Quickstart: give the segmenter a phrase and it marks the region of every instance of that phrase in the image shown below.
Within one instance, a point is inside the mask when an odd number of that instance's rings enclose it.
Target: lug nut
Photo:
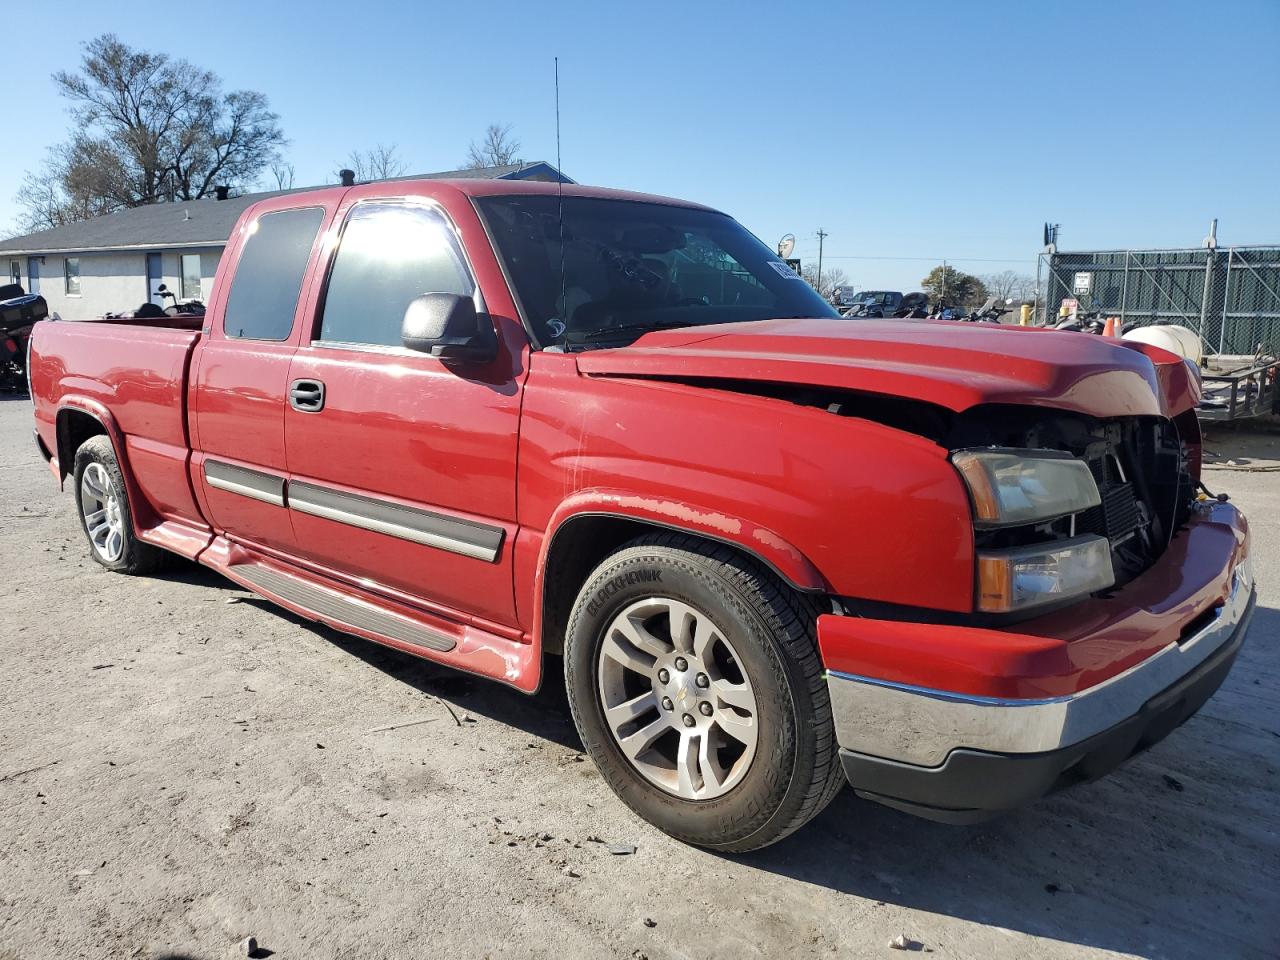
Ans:
[[[671,711],[673,708],[673,703],[670,697],[664,696],[661,701],[661,705],[664,710]]]
[[[688,669],[688,662],[682,657],[677,657],[674,663],[675,666],[678,671],[683,672]]]
[[[705,689],[709,687],[709,679],[705,673],[698,673],[695,678],[695,682],[698,687]]]
[[[704,701],[699,706],[700,712],[705,716],[710,716],[713,711],[712,705],[708,702]]]
[[[669,680],[670,676],[668,670],[663,668],[658,671],[658,678],[660,683],[666,684]]]
[[[684,714],[682,719],[685,727],[691,727],[695,725],[695,720],[693,716],[689,714]]]

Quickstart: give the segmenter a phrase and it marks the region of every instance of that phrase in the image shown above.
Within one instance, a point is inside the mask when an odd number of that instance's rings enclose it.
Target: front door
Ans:
[[[236,540],[288,553],[294,549],[293,531],[285,501],[286,462],[284,424],[289,366],[299,338],[298,304],[325,219],[332,211],[319,204],[295,209],[272,209],[280,201],[266,201],[266,208],[248,222],[238,239],[238,259],[228,250],[227,264],[234,264],[229,290],[220,288],[215,307],[206,318],[208,328],[193,375],[193,479],[198,483],[214,527]]]
[[[40,259],[36,257],[30,257],[28,260],[28,294],[36,294],[40,292]]]
[[[515,468],[520,399],[520,350],[502,342],[497,360],[483,364],[449,363],[401,347],[401,324],[408,302],[425,293],[442,292],[474,297],[483,311],[484,301],[449,218],[430,202],[369,200],[349,206],[324,288],[317,295],[313,330],[305,331],[288,376],[296,398],[285,416],[290,508],[301,558],[432,606],[509,624],[515,622],[510,551],[515,530]]]

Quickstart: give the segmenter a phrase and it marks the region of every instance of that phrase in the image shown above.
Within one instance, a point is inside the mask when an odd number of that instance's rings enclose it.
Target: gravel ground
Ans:
[[[1209,484],[1229,491],[1251,516],[1262,598],[1248,645],[1224,687],[1196,719],[1104,782],[1077,788],[994,823],[968,828],[929,824],[842,794],[817,821],[781,845],[747,856],[720,856],[681,846],[631,816],[584,758],[555,678],[533,699],[300,621],[194,565],[162,578],[136,579],[103,572],[87,559],[69,494],[60,496],[31,443],[28,401],[0,401],[0,804],[0,959],[244,956],[237,943],[250,935],[279,958],[382,957],[876,957],[897,955],[886,944],[902,932],[940,957],[1273,957],[1280,954],[1280,700],[1275,649],[1280,636],[1280,472],[1213,471]],[[1250,448],[1254,467],[1280,455],[1273,437]],[[1239,438],[1223,436],[1212,443],[1224,460]],[[611,852],[610,844],[635,844],[632,854]]]

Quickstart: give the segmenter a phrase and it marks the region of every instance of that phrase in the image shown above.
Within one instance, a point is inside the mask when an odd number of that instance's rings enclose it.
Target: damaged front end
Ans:
[[[1086,464],[1097,488],[1097,502],[1083,509],[1043,521],[975,530],[975,547],[979,552],[1097,536],[1108,540],[1115,587],[1121,587],[1148,569],[1164,553],[1176,532],[1186,524],[1195,503],[1198,468],[1199,433],[1193,415],[1172,420],[1149,416],[1101,418],[1031,407],[979,407],[958,416],[942,442],[950,450],[1009,448],[1066,454]]]

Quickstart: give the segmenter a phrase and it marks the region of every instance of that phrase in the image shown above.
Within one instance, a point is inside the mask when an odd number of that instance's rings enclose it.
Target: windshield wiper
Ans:
[[[671,321],[663,322],[654,322],[627,324],[598,328],[593,330],[583,331],[568,331],[565,335],[565,343],[587,343],[610,339],[618,335],[623,335],[633,333],[645,333],[663,329],[673,329],[697,325],[684,321]]]

